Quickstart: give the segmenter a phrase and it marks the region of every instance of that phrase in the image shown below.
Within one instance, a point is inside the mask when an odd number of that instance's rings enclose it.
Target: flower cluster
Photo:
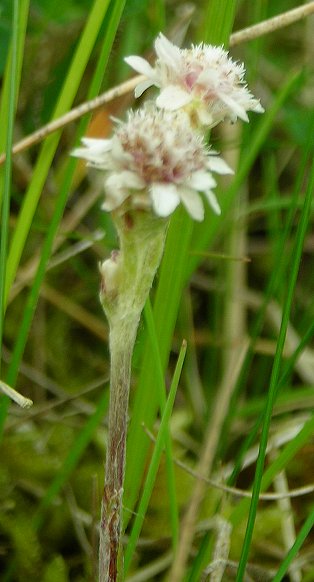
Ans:
[[[245,69],[243,64],[236,63],[228,56],[228,52],[219,47],[201,44],[190,49],[181,49],[171,43],[164,35],[160,34],[155,42],[155,50],[158,57],[154,68],[143,58],[136,56],[126,57],[126,61],[133,69],[147,77],[136,88],[136,96],[140,96],[148,87],[154,85],[162,89],[156,100],[156,106],[168,110],[176,110],[183,108],[196,116],[200,124],[209,127],[213,127],[225,119],[236,121],[237,117],[245,121],[249,121],[246,111],[250,110],[260,113],[264,111],[259,101],[254,98],[244,82]]]
[[[212,189],[217,185],[212,173],[225,174],[233,172],[222,159],[207,146],[203,134],[205,130],[226,119],[234,121],[238,118],[248,122],[247,111],[264,112],[260,102],[254,98],[244,82],[244,65],[233,62],[226,51],[219,47],[201,44],[190,49],[181,49],[171,43],[164,35],[160,34],[155,42],[157,58],[154,68],[142,57],[130,56],[125,59],[128,64],[147,78],[136,87],[135,95],[139,96],[151,85],[159,87],[160,91],[155,104],[148,104],[136,112],[129,111],[126,123],[118,122],[112,139],[82,139],[83,147],[74,150],[73,155],[87,160],[89,165],[105,171],[104,185],[106,196],[103,208],[108,211],[116,211],[122,214],[133,209],[149,211],[162,218],[169,217],[181,202],[194,220],[203,220],[204,208],[199,192],[203,193],[215,213],[220,214],[220,207]]]
[[[73,155],[86,159],[90,165],[106,171],[105,186],[106,198],[102,208],[108,211],[119,209],[123,212],[134,208],[146,210],[152,208],[156,215],[167,218],[181,202],[194,220],[202,220],[204,216],[203,204],[198,191],[203,192],[215,213],[220,214],[218,202],[212,190],[217,185],[211,173],[227,174],[232,172],[223,159],[207,147],[202,135],[192,129],[188,116],[181,112],[175,113],[145,107],[135,112],[129,112],[127,122],[118,124],[113,137],[107,140],[83,138],[84,148],[79,148],[73,152]]]

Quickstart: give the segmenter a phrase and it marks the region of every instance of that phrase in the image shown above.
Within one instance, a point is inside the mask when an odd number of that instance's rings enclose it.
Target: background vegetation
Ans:
[[[250,125],[226,125],[211,135],[216,147],[236,170],[235,177],[218,185],[223,214],[216,219],[208,208],[204,223],[195,225],[181,208],[171,220],[164,259],[143,318],[134,356],[125,497],[126,563],[129,581],[154,580],[314,580],[313,543],[313,486],[313,460],[314,309],[313,294],[313,126],[313,25],[313,16],[230,49],[233,57],[245,61],[249,86],[266,108],[264,116],[250,115]],[[1,344],[1,378],[34,401],[32,409],[22,410],[1,395],[0,538],[0,568],[2,580],[55,582],[97,580],[97,526],[103,481],[108,393],[107,326],[98,301],[98,262],[115,249],[116,239],[109,217],[99,209],[103,194],[101,178],[68,155],[83,134],[106,137],[111,132],[111,115],[123,117],[134,98],[130,92],[10,158],[11,145],[75,106],[124,81],[131,75],[122,58],[129,54],[152,55],[153,40],[162,29],[170,38],[228,44],[230,33],[296,7],[296,1],[198,0],[188,5],[184,2],[137,0],[2,0],[0,15],[0,72],[2,80],[0,119],[0,151],[7,151],[6,164],[0,167],[1,225],[0,279]],[[188,343],[186,358],[170,420],[167,411],[160,422],[183,337]],[[258,501],[260,491],[273,494]],[[225,490],[226,485],[242,491]]]

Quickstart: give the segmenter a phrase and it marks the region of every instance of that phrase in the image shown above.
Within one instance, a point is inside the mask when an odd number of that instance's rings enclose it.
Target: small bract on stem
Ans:
[[[207,145],[203,133],[224,119],[235,121],[237,117],[248,122],[247,111],[263,112],[262,107],[249,91],[244,83],[245,66],[233,62],[222,48],[203,45],[182,51],[160,34],[155,43],[158,58],[154,69],[141,57],[130,57],[126,59],[129,64],[148,78],[137,89],[138,96],[152,84],[162,89],[155,103],[150,102],[137,112],[129,111],[126,122],[118,122],[112,139],[83,138],[83,146],[74,150],[73,155],[87,160],[88,164],[104,172],[105,200],[101,208],[110,212],[118,234],[120,248],[100,265],[101,281],[100,299],[110,327],[109,342],[111,361],[109,419],[104,491],[102,500],[99,560],[99,582],[113,582],[123,579],[123,558],[121,546],[123,489],[125,469],[125,454],[132,354],[140,317],[161,260],[169,218],[181,202],[192,219],[200,221],[204,218],[203,194],[214,213],[221,214],[219,203],[213,191],[216,185],[213,173],[222,174],[233,173],[224,160]]]

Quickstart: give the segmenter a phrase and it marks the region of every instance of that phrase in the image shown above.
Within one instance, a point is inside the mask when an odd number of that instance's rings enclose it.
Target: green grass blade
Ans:
[[[58,132],[48,137],[42,148],[35,168],[33,173],[33,177],[31,182],[18,218],[11,245],[8,259],[6,283],[5,298],[7,299],[9,291],[15,277],[18,266],[24,246],[41,193],[62,132]],[[102,23],[107,11],[109,0],[95,0],[85,27],[71,64],[63,87],[58,102],[54,111],[53,118],[57,117],[68,111],[72,104],[84,72],[87,63],[94,45]]]
[[[161,32],[165,31],[166,25],[166,11],[165,0],[156,0],[155,5],[155,9],[156,17],[155,15],[156,21],[156,25],[158,28],[158,32],[163,31]]]
[[[265,411],[258,458],[256,468],[256,472],[253,487],[249,516],[238,569],[236,581],[240,582],[243,578],[249,553],[252,538],[263,474],[269,429],[271,420],[272,411],[277,393],[277,386],[281,363],[282,354],[288,325],[293,297],[301,259],[304,242],[310,216],[311,202],[313,194],[314,184],[314,164],[313,164],[305,197],[304,204],[296,236],[294,253],[292,259],[290,271],[290,279],[288,284],[286,301],[284,305],[282,319],[274,361],[270,382],[270,386]]]
[[[202,579],[202,573],[204,569],[204,564],[208,558],[209,548],[212,543],[211,531],[206,532],[201,541],[196,557],[194,558],[192,566],[186,576],[183,582],[194,582]]]
[[[75,439],[73,444],[62,466],[41,500],[37,510],[33,518],[33,522],[35,529],[39,529],[43,524],[45,513],[61,489],[67,481],[77,465],[85,450],[91,440],[93,434],[103,417],[108,406],[109,398],[109,392],[105,390],[102,396],[98,403],[95,411],[90,417],[79,434]]]
[[[168,493],[169,507],[173,546],[176,547],[178,541],[179,529],[179,519],[177,501],[175,482],[174,466],[173,461],[171,437],[170,431],[166,429],[165,441],[166,463]],[[152,348],[152,353],[155,359],[156,365],[156,376],[159,395],[159,407],[162,415],[164,414],[166,403],[166,390],[164,382],[164,375],[159,351],[159,347],[156,334],[155,324],[150,300],[148,300],[146,304],[144,312],[148,333]]]
[[[186,342],[184,341],[181,348],[172,381],[168,398],[161,421],[157,439],[145,482],[142,495],[137,512],[131,534],[127,546],[125,556],[125,573],[127,572],[141,530],[145,515],[151,495],[156,477],[166,437],[169,430],[169,422],[180,378],[186,351]]]
[[[291,234],[295,218],[295,213],[298,207],[299,192],[306,175],[308,163],[311,158],[312,138],[310,131],[310,137],[302,161],[293,192],[291,197],[289,211],[285,221],[282,236],[278,238],[276,256],[274,263],[277,267],[273,271],[264,294],[264,299],[255,321],[251,334],[251,342],[250,347],[243,363],[239,381],[230,402],[230,409],[225,424],[224,431],[229,430],[233,418],[236,412],[236,402],[241,388],[246,382],[253,357],[255,343],[261,332],[265,317],[265,312],[271,298],[276,295],[281,280],[285,280],[285,272],[287,272],[289,257],[284,253]],[[241,469],[242,464],[242,460],[246,452],[256,438],[261,425],[263,421],[263,415],[261,415],[242,444],[236,459],[234,469],[228,480],[228,484],[232,485]],[[290,359],[288,367],[290,370],[299,354],[310,339],[305,338],[305,343],[301,341],[300,345]],[[314,123],[314,117],[313,115],[312,127]]]
[[[42,282],[46,272],[46,268],[51,254],[52,247],[60,222],[62,218],[73,176],[74,170],[76,166],[76,160],[71,159],[66,170],[65,176],[51,221],[43,244],[40,260],[35,277],[24,308],[22,321],[21,321],[18,335],[15,343],[10,365],[8,370],[7,381],[10,385],[14,385],[16,381],[21,360],[36,307]],[[1,429],[1,421],[0,423],[0,431]]]
[[[202,41],[216,45],[223,45],[227,48],[229,41],[229,37],[232,30],[236,12],[237,2],[236,0],[229,0],[224,2],[215,0],[207,1],[207,7],[203,21],[204,25],[202,32]]]
[[[154,314],[156,334],[158,339],[160,359],[164,371],[167,364],[171,343],[171,339],[176,320],[178,307],[180,299],[184,277],[186,259],[193,227],[193,222],[180,208],[171,221],[168,233],[166,246],[159,276],[159,281],[154,304]],[[127,452],[125,496],[125,504],[130,510],[134,507],[142,478],[146,456],[150,445],[143,437],[142,422],[150,429],[158,411],[159,396],[155,386],[156,370],[156,362],[151,352],[150,341],[146,341],[142,360],[146,363],[142,370],[138,382],[133,405],[133,411],[129,429]],[[124,523],[131,517],[125,512]]]
[[[101,87],[102,82],[104,78],[104,73],[107,66],[110,54],[121,18],[126,4],[126,0],[114,0],[107,27],[106,28],[106,33],[103,42],[100,57],[97,64],[97,68],[95,72],[94,78],[95,88],[92,83],[91,87],[91,91],[87,98],[90,99],[97,95]]]
[[[273,481],[276,475],[286,468],[289,463],[295,456],[308,442],[312,438],[314,430],[314,414],[303,426],[299,432],[280,452],[277,457],[265,471],[262,479],[261,488],[262,491],[266,491]],[[238,505],[232,514],[231,519],[232,524],[235,525],[239,523],[243,518],[249,507],[250,500],[244,498]]]
[[[299,88],[300,81],[302,76],[302,72],[297,74],[292,74],[287,81],[278,94],[271,108],[265,112],[254,134],[249,138],[247,149],[242,154],[237,172],[229,189],[221,194],[219,201],[222,211],[222,218],[210,213],[205,214],[205,218],[202,224],[198,225],[198,228],[193,239],[193,254],[190,258],[186,275],[188,279],[199,264],[203,253],[213,242],[215,238],[223,229],[230,209],[234,199],[240,187],[247,177],[266,139],[273,127],[275,119],[286,100]]]
[[[276,459],[267,469],[264,474],[262,481],[262,490],[266,490],[270,485],[278,473],[286,468],[291,459],[293,459],[299,450],[306,445],[313,435],[314,427],[314,414],[303,426],[300,431],[293,440],[289,442],[286,446],[278,455]]]
[[[157,338],[160,346],[159,350],[163,369],[166,367],[169,355],[172,336],[180,303],[180,298],[184,283],[187,279],[187,268],[192,230],[192,221],[183,210],[179,209],[171,220],[166,245],[159,276],[159,281],[154,304],[154,314]],[[126,470],[125,491],[125,504],[130,510],[134,507],[137,498],[149,445],[142,437],[142,421],[147,427],[151,427],[156,416],[158,405],[157,395],[154,389],[156,369],[155,362],[151,356],[149,344],[145,344],[143,360],[145,364],[140,375],[133,405],[133,413],[129,429]],[[213,0],[212,4],[221,5],[216,18],[221,21],[221,39],[216,42],[221,42],[230,35],[232,24],[230,20],[223,11],[222,7],[233,6],[234,2]],[[129,517],[126,513],[124,520],[126,524]],[[189,275],[194,271],[190,268]]]
[[[20,363],[37,303],[41,285],[46,271],[46,267],[49,260],[54,239],[63,214],[72,182],[74,172],[78,161],[70,158],[56,203],[54,213],[50,222],[43,246],[39,264],[25,307],[17,338],[15,343],[6,381],[11,385],[15,384]],[[120,20],[124,2],[117,3],[118,8],[113,10],[108,24],[108,35],[105,36],[97,68],[93,77],[88,95],[90,99],[96,95],[101,87],[114,37]],[[9,403],[7,400],[0,409],[0,441],[2,433]],[[79,138],[84,132],[88,122],[88,117],[81,122],[78,132]]]
[[[29,0],[20,0],[17,15],[17,21],[12,29],[13,35],[17,34],[17,44],[16,49],[11,46],[8,54],[4,76],[2,82],[0,117],[0,152],[6,151],[7,143],[8,120],[10,115],[9,110],[12,106],[17,104],[18,89],[20,84],[22,66],[24,55],[26,30],[29,10]],[[3,167],[0,167],[0,207],[4,189],[4,178]],[[16,85],[15,95],[11,95],[11,85],[13,81]],[[16,66],[12,62],[12,48],[17,54],[13,56],[16,61]],[[11,78],[12,65],[14,68],[14,79]],[[15,8],[13,3],[13,18],[15,13]],[[12,97],[15,98],[12,104]]]
[[[283,578],[300,549],[314,525],[314,509],[313,507],[296,538],[295,542],[289,551],[282,563],[278,571],[273,579],[273,582],[280,582]]]
[[[4,174],[4,191],[1,212],[0,256],[0,368],[1,370],[3,329],[4,317],[4,296],[5,290],[4,285],[6,273],[7,246],[8,242],[9,224],[10,201],[11,187],[12,161],[11,151],[13,140],[13,134],[15,113],[17,89],[18,55],[19,29],[18,30],[19,16],[19,0],[14,0],[13,6],[12,25],[12,37],[9,74],[10,83],[8,97],[8,111],[6,137],[6,160]]]
[[[227,485],[233,485],[242,467],[242,461],[246,452],[254,443],[264,419],[264,399],[255,411],[261,413],[242,445],[232,473],[227,481]],[[305,332],[299,344],[294,352],[290,357],[279,380],[277,387],[278,392],[285,386],[287,378],[293,372],[296,362],[306,346],[310,342],[314,335],[314,322],[311,322],[310,326]],[[282,398],[282,403],[284,403],[286,396]],[[298,398],[300,395],[298,392]]]

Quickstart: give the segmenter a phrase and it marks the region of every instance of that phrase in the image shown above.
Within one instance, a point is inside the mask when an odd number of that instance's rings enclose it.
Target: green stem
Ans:
[[[132,353],[138,325],[138,321],[126,319],[111,328],[110,337],[111,368],[110,387],[109,422],[105,474],[105,481],[102,504],[100,534],[99,575],[99,582],[115,582],[118,578],[118,559],[120,551],[120,542],[122,523],[122,500],[125,465],[125,452],[127,428],[128,407]]]
[[[102,501],[100,532],[99,565],[99,582],[115,582],[123,579],[123,558],[121,548],[121,537],[123,529],[122,518],[122,503],[125,468],[125,461],[129,392],[130,388],[132,355],[141,313],[149,293],[154,277],[162,256],[167,222],[153,217],[145,212],[136,212],[114,216],[120,243],[120,251],[115,251],[110,258],[101,265],[102,282],[100,298],[110,326],[110,351],[111,361],[109,419],[104,491]]]

